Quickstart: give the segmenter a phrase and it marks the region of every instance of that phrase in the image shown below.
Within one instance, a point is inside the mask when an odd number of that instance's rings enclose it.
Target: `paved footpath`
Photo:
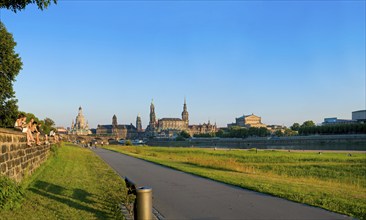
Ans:
[[[98,155],[118,173],[122,177],[126,176],[137,184],[137,187],[144,186],[150,186],[153,190],[153,207],[166,219],[198,219],[202,220],[221,219],[276,219],[280,220],[285,219],[329,219],[333,220],[340,219],[352,219],[349,217],[334,213],[321,209],[289,201],[279,198],[217,182],[168,168],[118,153],[103,149],[98,148],[93,150]]]

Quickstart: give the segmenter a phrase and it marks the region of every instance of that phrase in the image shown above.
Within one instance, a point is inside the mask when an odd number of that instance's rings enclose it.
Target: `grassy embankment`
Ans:
[[[22,182],[22,187],[25,187],[25,198],[21,208],[9,211],[0,210],[0,219],[117,219],[122,218],[118,205],[124,198],[125,192],[125,183],[114,171],[97,156],[89,150],[69,144],[64,144],[58,150],[56,155],[52,157],[44,164],[29,178]]]
[[[110,146],[106,148],[180,170],[241,187],[270,194],[291,200],[316,206],[362,219],[366,219],[366,154],[354,153],[350,157],[345,153],[324,153],[320,154],[313,152],[291,152],[269,151],[257,151],[229,150],[222,150],[190,148],[144,147]]]

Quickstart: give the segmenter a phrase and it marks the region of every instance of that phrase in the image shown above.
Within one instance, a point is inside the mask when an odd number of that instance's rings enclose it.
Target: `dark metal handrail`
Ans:
[[[149,220],[153,218],[152,211],[152,189],[149,187],[142,187],[136,188],[136,184],[133,181],[126,177],[124,177],[125,182],[128,190],[128,195],[132,194],[135,195],[135,200],[133,204],[133,216],[135,220]]]

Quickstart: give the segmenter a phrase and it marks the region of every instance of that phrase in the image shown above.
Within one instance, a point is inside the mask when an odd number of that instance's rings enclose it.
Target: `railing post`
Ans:
[[[152,188],[148,187],[140,187],[136,189],[136,211],[135,209],[136,215],[136,220],[152,220]]]

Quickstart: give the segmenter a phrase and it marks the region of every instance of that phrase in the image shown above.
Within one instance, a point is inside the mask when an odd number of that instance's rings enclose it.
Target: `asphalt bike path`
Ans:
[[[341,219],[353,219],[347,216],[335,213],[319,208],[293,202],[287,200],[214,181],[179,171],[149,162],[119,153],[99,148],[93,149],[93,151],[108,164],[122,177],[127,177],[135,183],[137,187],[146,186],[152,187],[153,193],[153,207],[166,219],[198,219],[202,220],[221,219],[276,219],[280,220],[291,219],[311,219],[315,220],[326,219],[336,220]]]

